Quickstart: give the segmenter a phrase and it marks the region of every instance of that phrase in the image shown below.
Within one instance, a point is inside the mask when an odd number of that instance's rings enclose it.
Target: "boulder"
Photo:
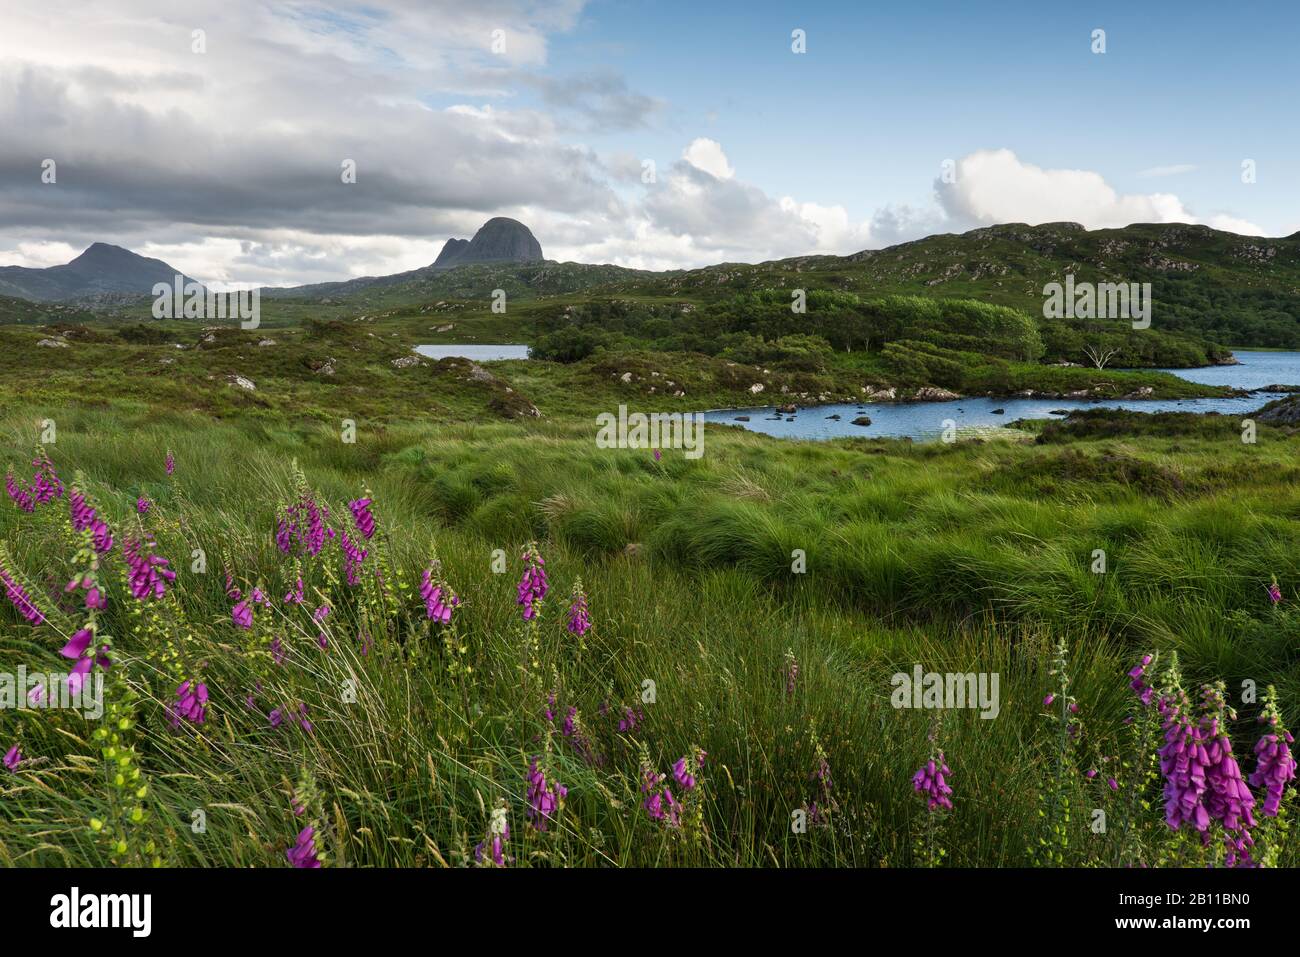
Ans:
[[[940,387],[930,386],[926,386],[917,390],[913,398],[917,401],[950,401],[962,398],[959,394]]]
[[[1300,425],[1300,396],[1292,395],[1269,403],[1254,413],[1254,418],[1261,422],[1277,425],[1295,426]]]

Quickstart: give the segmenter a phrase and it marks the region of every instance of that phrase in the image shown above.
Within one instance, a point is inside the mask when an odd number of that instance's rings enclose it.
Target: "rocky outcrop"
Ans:
[[[541,246],[528,227],[516,220],[504,217],[497,217],[487,221],[469,241],[454,238],[447,241],[433,265],[434,269],[449,269],[473,263],[508,262],[541,262],[544,258]]]
[[[950,401],[962,398],[960,394],[951,391],[940,387],[932,386],[925,386],[917,390],[912,399],[918,401]]]
[[[1257,421],[1275,425],[1300,426],[1300,396],[1291,395],[1269,403],[1254,413],[1254,417]]]

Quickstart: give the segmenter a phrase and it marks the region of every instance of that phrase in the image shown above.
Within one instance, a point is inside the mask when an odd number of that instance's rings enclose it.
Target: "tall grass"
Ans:
[[[710,430],[704,459],[596,449],[579,424],[392,427],[347,446],[332,431],[204,422],[184,416],[67,409],[50,452],[66,481],[78,470],[116,530],[146,525],[178,573],[168,624],[213,691],[209,723],[172,729],[164,718],[176,685],[156,647],[132,639],[135,603],[112,575],[104,622],[116,639],[110,691],[139,695],[131,737],[150,788],[131,852],[181,865],[277,866],[298,830],[289,796],[305,772],[315,782],[320,828],[333,865],[454,866],[471,862],[495,802],[506,801],[516,865],[914,865],[927,811],[909,781],[929,752],[933,713],[892,708],[890,677],[898,671],[998,672],[1002,707],[995,721],[968,710],[945,712],[938,732],[957,794],[942,835],[950,864],[990,866],[1032,862],[1053,742],[1042,713],[1052,646],[1065,637],[1088,734],[1079,759],[1094,764],[1122,752],[1130,703],[1124,673],[1144,651],[1179,652],[1189,679],[1278,684],[1289,720],[1300,690],[1293,615],[1270,609],[1262,587],[1273,573],[1292,590],[1300,579],[1300,536],[1291,520],[1300,498],[1289,484],[1197,487],[1208,449],[1143,451],[1181,472],[1187,491],[1173,498],[1150,496],[1108,472],[1065,480],[1051,496],[1016,471],[1039,450],[1016,444],[917,447],[876,441],[794,446],[728,429]],[[67,711],[0,712],[0,751],[17,739],[29,761],[18,774],[0,776],[0,864],[103,864],[113,856],[87,822],[103,817],[110,792],[93,723]],[[368,486],[373,493],[397,611],[378,617],[370,595],[333,591],[328,646],[280,601],[293,578],[272,540],[278,507],[292,497],[294,459],[336,517]],[[72,573],[62,502],[29,515],[0,502],[0,540],[47,604]],[[697,745],[709,753],[701,778],[704,827],[691,839],[650,819],[640,806],[638,751],[643,744],[660,772]],[[540,666],[521,673],[524,637],[514,591],[521,545],[539,539],[553,589],[542,613]],[[434,548],[462,602],[455,617],[468,673],[453,674],[439,634],[424,621],[414,587]],[[30,629],[7,605],[0,607],[0,652],[7,669],[61,670],[61,638],[50,625]],[[232,624],[223,571],[228,566],[245,591],[262,583],[276,607],[259,615],[259,636],[281,635],[289,657],[271,668]],[[570,796],[545,835],[525,826],[525,771],[539,753]],[[790,817],[817,797],[817,747],[827,756],[834,780],[830,825],[795,833]],[[578,719],[600,761],[587,761],[543,714],[551,691]],[[581,577],[595,624],[582,649],[563,625],[567,594]],[[0,425],[0,451],[18,470],[30,456],[31,423],[13,419]],[[1113,861],[1114,837],[1081,835],[1069,864]],[[1267,437],[1256,450],[1214,449],[1216,464],[1253,453],[1283,463],[1295,441]],[[1080,778],[1076,806],[1121,812],[1118,797]],[[269,725],[268,708],[305,704],[313,729]],[[795,692],[787,696],[781,666],[789,650],[801,665]],[[646,716],[631,735],[616,730],[625,705]],[[206,573],[190,571],[194,548],[207,553]],[[1091,571],[1094,549],[1106,550],[1107,572]],[[143,520],[133,514],[140,495],[155,503]],[[168,448],[179,464],[171,479],[161,467]],[[497,548],[508,556],[506,573],[493,571]]]

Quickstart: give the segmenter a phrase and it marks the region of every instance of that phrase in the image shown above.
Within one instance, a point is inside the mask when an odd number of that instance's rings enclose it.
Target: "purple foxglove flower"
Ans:
[[[295,845],[286,851],[286,857],[293,868],[312,869],[320,868],[321,864],[314,840],[314,828],[309,826],[302,829],[297,836]]]
[[[1280,734],[1271,732],[1263,735],[1255,746],[1256,768],[1249,778],[1250,785],[1265,789],[1265,797],[1261,809],[1263,814],[1270,817],[1277,817],[1286,784],[1296,778],[1296,762],[1288,746],[1294,742],[1290,732],[1284,731]]]
[[[591,625],[588,614],[587,598],[578,582],[574,589],[573,598],[568,613],[567,631],[581,637],[590,629]]]
[[[618,731],[621,733],[629,733],[635,730],[638,725],[644,721],[644,713],[625,706],[623,710],[623,715],[618,724]]]
[[[452,616],[452,610],[460,604],[460,598],[435,577],[435,568],[424,569],[420,591],[425,604],[427,618],[442,624],[449,624]]]
[[[250,601],[246,599],[241,601],[234,606],[231,613],[234,625],[244,630],[252,629],[253,617],[252,605]]]
[[[931,758],[913,777],[914,791],[926,797],[928,809],[934,811],[940,808],[951,810],[953,805],[950,797],[953,792],[946,779],[951,772],[945,762],[944,754],[941,750],[935,758]]]
[[[643,762],[641,769],[641,790],[644,796],[642,804],[651,820],[660,821],[665,819],[664,801],[661,789],[665,776],[656,772],[654,768]]]
[[[206,684],[186,680],[176,690],[176,702],[169,708],[169,715],[173,728],[179,728],[182,719],[196,725],[206,722],[208,691]]]
[[[1138,665],[1134,666],[1128,674],[1131,679],[1130,687],[1138,696],[1142,704],[1147,707],[1151,705],[1155,693],[1154,688],[1147,684],[1145,680],[1145,669],[1151,664],[1152,656],[1148,654],[1143,657]]]
[[[538,613],[538,605],[548,592],[549,588],[544,567],[545,563],[535,546],[531,544],[524,549],[523,558],[525,569],[517,588],[517,604],[523,607],[523,621],[532,621]]]
[[[346,579],[349,585],[356,585],[359,580],[359,571],[368,554],[367,550],[361,548],[350,540],[345,530],[339,532],[340,547],[344,554]]]
[[[681,787],[683,791],[689,791],[694,789],[696,782],[695,778],[688,769],[687,757],[683,756],[676,761],[673,766],[673,775],[676,782]]]
[[[4,765],[6,769],[12,772],[16,772],[23,759],[21,751],[18,745],[13,745],[6,753],[3,760]]]
[[[46,619],[44,614],[35,604],[30,596],[3,563],[3,555],[0,555],[0,581],[4,586],[6,597],[18,612],[33,626],[38,626],[44,623]]]
[[[10,472],[6,474],[5,488],[10,498],[19,508],[26,512],[33,512],[36,506],[36,502],[27,487],[18,480]]]
[[[60,652],[62,656],[71,659],[77,659],[82,657],[93,638],[93,634],[88,628],[82,628],[73,634]]]
[[[349,502],[349,507],[351,511],[357,528],[366,540],[370,540],[375,532],[375,521],[370,509],[373,501],[370,497]]]
[[[537,831],[546,832],[549,822],[563,805],[563,800],[567,793],[567,788],[557,782],[548,783],[544,773],[538,766],[538,757],[532,757],[527,776],[528,780],[527,799],[529,806],[527,812],[528,820]]]
[[[129,583],[133,596],[138,600],[144,600],[151,597],[158,599],[163,597],[168,584],[174,581],[176,576],[167,566],[169,561],[152,553],[153,541],[147,537],[142,543],[128,538],[123,545],[123,551],[129,567]]]

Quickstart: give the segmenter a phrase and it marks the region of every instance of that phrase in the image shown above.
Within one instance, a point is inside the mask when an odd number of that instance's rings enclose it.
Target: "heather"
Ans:
[[[1039,474],[1032,465],[1053,449],[1028,442],[940,444],[858,440],[824,445],[785,443],[723,427],[709,430],[706,456],[596,449],[583,420],[362,427],[352,445],[328,427],[275,427],[175,413],[52,407],[59,438],[37,451],[30,417],[10,417],[0,434],[15,488],[46,501],[0,500],[0,559],[16,595],[0,601],[0,656],[13,667],[104,676],[106,720],[66,710],[0,711],[0,860],[7,864],[143,864],[268,866],[841,865],[847,866],[1296,864],[1288,835],[1300,624],[1292,437],[1263,427],[1255,447],[1207,433],[1070,439],[1089,462],[1121,454],[1179,475],[1174,492],[1112,470]],[[919,663],[932,671],[999,671],[1004,701],[994,721],[970,711],[898,711],[889,704],[889,676]],[[1205,792],[1187,792],[1175,760],[1163,771],[1170,740],[1215,749]],[[793,550],[805,550],[806,572],[791,572]],[[1106,573],[1092,572],[1095,548],[1106,550]]]

